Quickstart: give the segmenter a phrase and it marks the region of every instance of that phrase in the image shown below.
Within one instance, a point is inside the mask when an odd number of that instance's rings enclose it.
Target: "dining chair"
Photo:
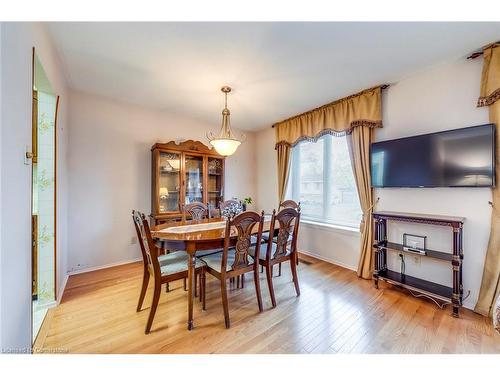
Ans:
[[[300,207],[300,202],[296,202],[292,200],[286,200],[279,203],[278,210],[280,210],[283,208],[292,208],[298,210]],[[269,239],[269,233],[263,233],[263,234],[262,238],[267,242]],[[273,239],[276,243],[276,237],[277,233],[274,233]]]
[[[194,203],[184,205],[182,208],[183,219],[185,220],[190,217],[194,221],[199,221],[210,218],[210,206],[204,204],[200,202],[192,202]],[[196,252],[196,257],[201,257],[223,251],[220,247],[219,249],[215,249],[201,250]]]
[[[300,209],[300,202],[296,202],[292,200],[284,200],[286,201],[282,201],[279,205],[279,209],[286,208]]]
[[[192,203],[183,205],[182,209],[183,219],[185,220],[189,217],[193,220],[202,220],[208,218],[209,218],[209,207],[204,204],[200,202],[194,202]]]
[[[158,304],[161,291],[161,285],[181,279],[185,279],[188,275],[188,256],[186,252],[176,252],[160,255],[161,249],[157,247],[152,237],[148,222],[144,214],[134,210],[132,214],[133,219],[140,246],[143,259],[143,278],[141,290],[137,307],[137,312],[141,311],[142,306],[148,286],[150,277],[153,277],[154,283],[154,287],[153,298],[145,331],[149,335]],[[202,301],[202,308],[205,309],[205,293],[206,279],[205,275],[206,265],[202,260],[196,260],[195,274],[200,275],[200,297]]]
[[[173,250],[165,247],[165,242],[158,239],[155,239],[155,244],[160,248],[161,252],[161,254],[167,254],[173,251],[179,251],[177,250]],[[157,222],[152,214],[151,214],[149,215],[148,215],[151,225],[158,225],[158,222]],[[183,283],[184,291],[187,291],[187,285],[186,278],[184,278]],[[167,293],[170,292],[169,282],[168,284],[167,282],[165,288]],[[169,221],[177,221],[174,219],[170,220],[166,220]]]
[[[300,202],[296,202],[293,200],[286,200],[279,203],[278,210],[280,210],[283,208],[292,208],[298,210],[300,209]],[[270,232],[267,233],[263,233],[262,237],[265,242],[269,241]],[[276,243],[277,239],[276,237],[277,235],[277,230],[274,231],[273,241]],[[279,265],[278,276],[281,276],[281,262]],[[299,259],[297,255],[296,263],[299,264]],[[288,245],[290,245],[290,241],[289,240]],[[271,269],[271,273],[273,273],[272,271]]]
[[[277,213],[273,210],[270,226],[270,233],[274,233],[275,227],[278,231],[276,241],[269,241],[264,245],[265,251],[258,251],[259,244],[250,248],[250,253],[254,259],[258,259],[258,263],[265,268],[267,280],[273,308],[276,307],[276,302],[272,278],[272,269],[275,264],[280,264],[289,260],[297,296],[300,296],[300,291],[297,274],[297,267],[296,260],[298,256],[296,247],[298,231],[300,219],[300,206],[298,209],[290,208],[284,208]],[[291,237],[290,247],[287,246]]]
[[[190,218],[194,221],[200,221],[211,217],[210,212],[210,206],[204,204],[200,202],[195,202],[181,206],[182,207],[183,220]],[[196,257],[199,258],[212,254],[217,253],[223,251],[219,247],[218,249],[214,249],[200,250],[196,252]],[[197,295],[197,287],[196,289],[197,281],[197,276],[195,276],[195,282],[194,291],[196,297]],[[186,290],[186,284],[184,281],[184,287]]]
[[[227,280],[251,272],[254,274],[254,281],[259,311],[263,312],[259,277],[258,270],[258,263],[250,256],[249,251],[252,246],[251,240],[252,232],[255,226],[258,225],[257,237],[258,241],[254,248],[254,254],[259,254],[260,248],[260,242],[264,220],[264,211],[260,216],[258,213],[249,211],[240,214],[226,222],[224,246],[222,253],[218,253],[203,257],[203,259],[207,265],[207,272],[219,280],[220,280],[221,292],[225,321],[225,327],[230,329],[230,322],[227,291]],[[236,243],[231,247],[231,235],[237,234]]]

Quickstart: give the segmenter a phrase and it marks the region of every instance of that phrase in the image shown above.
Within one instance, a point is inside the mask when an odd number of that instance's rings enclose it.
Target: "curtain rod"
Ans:
[[[496,41],[498,42],[491,43],[481,48],[480,50],[473,53],[466,58],[469,59],[474,59],[484,54],[483,50],[487,48],[500,46],[500,41]]]
[[[383,90],[383,89],[387,89],[391,85],[389,84],[382,84],[384,85],[377,86],[367,89],[361,91],[357,93],[331,102],[326,104],[307,111],[297,115],[295,115],[284,120],[279,121],[275,123],[270,127],[274,128],[276,125],[310,113],[333,104],[350,98],[355,97],[361,94],[379,87]]]

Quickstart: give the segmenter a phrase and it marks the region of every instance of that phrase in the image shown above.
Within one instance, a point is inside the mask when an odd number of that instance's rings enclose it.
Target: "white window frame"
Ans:
[[[303,142],[310,142],[308,141],[302,141],[293,147],[291,151],[290,177],[287,188],[287,196],[296,201],[299,201],[298,193],[300,190],[299,185],[301,180],[296,176],[300,176],[300,162],[298,162],[300,155],[300,150],[299,145]],[[328,198],[331,194],[332,186],[330,173],[324,173],[329,170],[332,160],[329,156],[331,153],[333,135],[327,134],[317,139],[316,141],[323,140],[323,203],[328,202]],[[332,207],[326,203],[322,205],[321,219],[305,216],[300,220],[311,225],[352,232],[359,232],[360,228],[360,222],[356,225],[350,225],[346,223],[333,223],[325,220],[331,212]],[[356,186],[355,188],[356,194],[359,194]]]

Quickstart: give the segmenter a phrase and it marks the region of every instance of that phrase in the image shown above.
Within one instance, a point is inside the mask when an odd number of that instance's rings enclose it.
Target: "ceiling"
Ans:
[[[383,83],[394,83],[403,78],[434,65],[463,58],[469,53],[484,45],[500,39],[500,23],[465,23],[457,22],[435,23],[352,23],[346,22],[324,23],[275,23],[49,23],[49,28],[62,60],[69,84],[71,88],[190,117],[213,125],[214,129],[219,127],[224,99],[219,87],[228,84],[234,88],[228,100],[234,127],[247,130],[263,129],[278,121],[364,89]]]

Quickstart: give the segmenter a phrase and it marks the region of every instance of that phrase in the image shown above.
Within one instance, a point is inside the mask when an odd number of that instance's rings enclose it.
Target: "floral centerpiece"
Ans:
[[[243,212],[243,208],[241,204],[232,203],[228,205],[228,206],[221,210],[221,216],[227,219],[231,219],[240,213]]]

